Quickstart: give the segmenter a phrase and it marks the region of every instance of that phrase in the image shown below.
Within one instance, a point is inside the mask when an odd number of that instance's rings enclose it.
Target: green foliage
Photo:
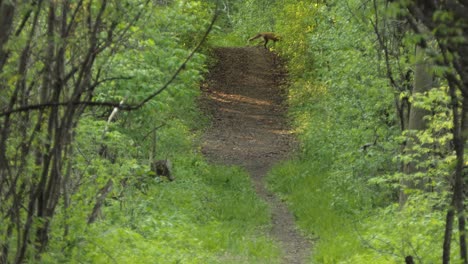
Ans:
[[[287,201],[297,218],[299,227],[318,239],[314,247],[312,263],[401,263],[405,256],[412,255],[419,261],[426,263],[438,263],[441,257],[441,249],[445,220],[445,213],[439,210],[434,210],[433,205],[439,203],[437,194],[412,197],[402,211],[396,203],[382,208],[366,208],[362,206],[373,204],[368,197],[370,190],[365,188],[366,184],[363,180],[355,185],[342,179],[338,179],[329,173],[326,168],[316,169],[322,166],[314,163],[317,161],[303,160],[287,161],[274,168],[269,177],[269,183],[273,191],[280,193]],[[361,189],[344,189],[353,186]],[[458,259],[454,254],[453,259]]]
[[[287,58],[291,81],[289,92],[290,113],[297,136],[301,142],[299,155],[296,159],[279,165],[270,173],[269,182],[272,189],[284,197],[297,217],[298,225],[309,234],[318,238],[311,263],[401,263],[407,255],[412,255],[416,261],[434,263],[441,259],[441,245],[447,199],[448,180],[455,158],[449,149],[451,122],[447,92],[443,86],[435,88],[426,94],[412,94],[407,87],[411,86],[411,77],[414,45],[422,36],[398,34],[382,21],[386,11],[395,15],[402,14],[391,5],[387,10],[378,2],[377,9],[367,3],[357,1],[329,1],[325,4],[300,1],[284,1],[273,4],[263,13],[275,14],[274,27],[285,37],[276,50]],[[425,117],[428,125],[427,130],[401,132],[400,120],[394,108],[406,96],[415,107],[427,109],[430,114]],[[427,188],[439,191],[432,193],[411,189],[405,190],[411,193],[411,199],[402,211],[395,204],[398,199],[401,181],[408,180],[425,183]],[[418,160],[418,168],[426,168],[426,173],[400,174],[403,165]],[[402,39],[393,39],[386,44],[391,53],[387,65],[384,59],[384,52],[376,39],[376,29],[384,41],[396,36]],[[409,150],[401,154],[402,144],[411,138],[418,141]],[[387,78],[392,73],[401,90],[395,91]],[[244,24],[269,25],[258,18]],[[435,76],[447,70],[433,67]],[[237,34],[245,33],[245,28],[238,26]],[[260,5],[250,5],[255,10],[260,10]]]
[[[401,263],[406,255],[412,255],[419,263],[435,263],[439,261],[445,214],[448,203],[455,158],[451,147],[453,123],[446,85],[440,78],[451,69],[433,65],[434,88],[423,94],[411,94],[412,72],[416,59],[413,53],[414,45],[426,39],[435,59],[442,60],[435,44],[424,34],[406,34],[398,21],[403,5],[364,1],[237,0],[224,2],[223,15],[209,40],[211,45],[245,45],[247,39],[258,32],[275,31],[283,39],[272,48],[287,60],[290,77],[289,96],[290,115],[300,146],[297,157],[275,167],[268,180],[271,189],[280,194],[294,212],[299,226],[308,236],[317,238],[310,263]],[[49,245],[40,263],[278,263],[280,255],[278,245],[265,234],[270,226],[270,213],[265,203],[258,200],[246,172],[238,168],[208,165],[197,152],[198,132],[206,123],[197,108],[198,85],[206,72],[207,54],[197,53],[167,89],[136,112],[119,112],[111,122],[106,121],[110,113],[103,109],[85,110],[70,135],[74,140],[56,158],[63,158],[63,181],[56,185],[61,198],[50,226]],[[97,57],[89,78],[100,80],[87,96],[96,102],[119,101],[137,104],[162,87],[197,44],[210,21],[213,1],[153,1],[146,7],[133,1],[111,2],[103,14],[104,21],[114,24],[118,32],[129,32]],[[14,157],[9,165],[21,164],[15,188],[29,188],[16,193],[26,198],[38,183],[42,170],[37,164],[50,144],[52,134],[31,132],[33,127],[46,126],[47,112],[40,119],[35,111],[14,119],[8,130],[20,132],[7,139],[6,157]],[[25,98],[41,93],[34,84],[47,69],[46,48],[49,43],[55,43],[58,51],[64,44],[45,37],[46,19],[41,17],[37,31],[30,52],[28,73],[21,77],[16,70],[29,34],[14,35],[4,47],[10,54],[0,74],[2,90],[0,105],[8,105],[23,76],[31,86],[19,101],[42,102],[42,98]],[[75,32],[66,39],[65,72],[71,71],[88,45],[87,11],[97,17],[102,6],[96,1],[84,12],[77,12]],[[22,234],[11,224],[25,222],[27,211],[17,206],[18,211],[2,218],[0,226],[2,247],[15,248]],[[426,129],[401,131],[404,122],[394,109],[407,99],[412,106],[427,110]],[[463,43],[456,27],[447,27],[454,14],[441,10],[434,13],[434,19],[443,23],[434,31],[439,34],[453,36],[445,41]],[[156,159],[170,159],[174,165],[175,182],[169,182],[151,172],[150,163]],[[90,214],[108,182],[113,184],[102,207],[100,221],[87,225]],[[403,209],[395,204],[404,180],[413,182],[418,188],[406,186],[404,191],[411,196]],[[15,199],[7,197],[0,206],[3,212],[10,212]],[[47,219],[35,216],[30,230],[33,234]],[[403,173],[402,167],[412,164],[420,170],[414,173]],[[111,36],[104,30],[96,36],[103,44]],[[34,259],[34,248],[30,246],[25,255],[30,262]],[[19,5],[18,14],[25,15],[31,6]],[[29,144],[33,147],[30,157],[20,156]],[[141,12],[140,19],[127,28],[129,21]],[[67,91],[59,91],[60,97],[67,98]],[[447,61],[454,60],[454,54],[447,54]],[[452,262],[460,261],[453,253]],[[24,33],[33,26],[26,24]],[[389,74],[395,79],[389,85]]]
[[[238,168],[208,165],[198,153],[199,133],[207,122],[197,108],[198,87],[206,70],[206,55],[197,53],[168,89],[149,102],[141,109],[131,112],[118,112],[110,124],[104,120],[110,113],[99,110],[86,112],[77,127],[71,162],[71,172],[67,184],[70,191],[61,203],[60,208],[53,222],[54,227],[48,251],[43,254],[42,263],[277,263],[280,250],[274,241],[266,235],[270,224],[270,213],[266,204],[258,199],[246,172]],[[198,40],[197,35],[202,33],[210,19],[210,6],[200,1],[181,1],[164,6],[152,6],[151,10],[159,16],[147,14],[131,28],[132,34],[125,44],[126,48],[116,52],[111,61],[99,61],[101,72],[109,79],[97,88],[95,101],[123,100],[128,103],[139,102],[160,88],[180,65]],[[150,168],[151,159],[168,159],[172,162],[175,181],[171,182],[155,175]],[[86,223],[100,193],[109,180],[113,183],[112,190],[108,193],[98,221],[90,226]]]
[[[433,88],[424,94],[412,94],[416,59],[414,47],[425,40],[427,55],[437,62],[443,60],[437,46],[427,32],[416,34],[406,27],[403,18],[407,16],[408,1],[394,1],[390,4],[385,1],[286,1],[247,1],[243,3],[233,2],[236,12],[226,18],[228,27],[217,32],[217,45],[242,45],[247,38],[260,31],[275,31],[283,37],[273,48],[286,59],[290,78],[289,93],[290,116],[297,136],[300,141],[300,150],[297,158],[277,166],[270,175],[270,187],[288,201],[302,229],[318,238],[311,261],[319,263],[402,263],[406,255],[412,255],[418,263],[435,263],[440,261],[445,217],[451,188],[450,183],[455,163],[451,132],[453,125],[447,87],[443,80],[444,75],[452,70],[438,64],[432,65],[430,70],[433,77]],[[447,21],[453,21],[453,13],[437,10],[433,19],[442,23],[436,28],[437,34],[448,35],[447,42],[460,43],[456,27],[449,29]],[[425,109],[428,113],[424,118],[427,128],[417,131],[407,131],[408,107]],[[410,195],[410,199],[402,210],[396,204],[401,190]],[[405,167],[410,164],[419,170],[413,173],[403,173]],[[450,62],[454,59],[451,53],[444,58]],[[402,185],[402,182],[412,182],[414,186]],[[452,260],[459,261],[453,253]]]
[[[237,168],[219,167],[208,165],[198,156],[186,153],[175,160],[174,174],[178,178],[173,182],[161,182],[148,176],[148,185],[144,190],[130,185],[121,190],[120,197],[115,190],[114,195],[118,200],[109,200],[103,212],[104,220],[92,226],[75,228],[65,241],[51,245],[54,249],[44,257],[44,263],[64,263],[98,262],[139,263],[153,262],[160,263],[275,263],[280,253],[271,239],[265,236],[265,231],[269,226],[269,211],[265,203],[258,200],[252,187],[247,173]],[[69,245],[68,251],[61,253],[60,246],[65,242]]]
[[[310,53],[320,47],[315,45],[310,39],[312,33],[319,23],[327,23],[323,19],[318,17],[319,10],[317,4],[310,1],[288,1],[281,6],[276,7],[275,14],[281,14],[281,16],[276,16],[277,33],[284,35],[280,48],[280,51],[282,55],[289,59],[289,65],[288,69],[291,75],[306,79],[312,72],[314,61]],[[290,22],[294,20],[294,24]]]

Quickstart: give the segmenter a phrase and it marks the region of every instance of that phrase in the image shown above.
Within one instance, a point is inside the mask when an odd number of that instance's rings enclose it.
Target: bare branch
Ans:
[[[216,21],[218,16],[218,10],[219,0],[218,0],[216,4],[215,12],[211,21],[201,40],[200,41],[174,73],[170,79],[160,88],[148,96],[140,102],[132,105],[120,104],[120,102],[104,102],[82,101],[53,102],[24,106],[0,112],[0,117],[6,116],[15,113],[42,109],[47,108],[60,106],[77,105],[82,105],[94,107],[117,107],[121,110],[126,111],[136,110],[141,108],[148,102],[167,89],[180,73],[181,71],[185,69],[188,62],[199,50],[203,44],[204,44]],[[67,75],[67,79],[71,77],[72,73],[75,73],[75,70],[73,70]]]

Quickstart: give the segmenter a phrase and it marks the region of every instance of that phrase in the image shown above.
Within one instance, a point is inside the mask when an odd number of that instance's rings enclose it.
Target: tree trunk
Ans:
[[[451,243],[452,237],[453,225],[455,213],[455,210],[453,204],[453,200],[448,210],[446,216],[446,223],[444,235],[443,250],[442,263],[445,264],[449,264],[450,262]]]
[[[412,94],[414,95],[423,93],[431,89],[432,85],[432,76],[430,73],[430,65],[425,58],[425,51],[422,47],[418,46],[416,48],[416,62],[414,74],[414,84]],[[410,110],[408,124],[408,131],[418,131],[426,129],[426,123],[423,117],[430,113],[426,110],[412,105]],[[399,198],[400,206],[404,205],[408,198],[407,189],[424,189],[424,182],[408,178],[402,180],[402,189]],[[419,160],[425,159],[421,156],[418,160],[414,160],[404,165],[404,173],[407,175],[411,175],[419,171],[419,170],[416,166]],[[411,154],[413,145],[418,144],[418,139],[413,135],[408,138],[406,146],[406,153]]]
[[[4,47],[8,40],[11,32],[14,19],[15,11],[16,1],[0,1],[0,73],[5,64],[8,57],[8,51]]]

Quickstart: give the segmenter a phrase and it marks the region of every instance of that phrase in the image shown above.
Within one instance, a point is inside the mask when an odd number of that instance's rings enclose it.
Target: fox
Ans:
[[[263,38],[264,42],[264,46],[266,50],[267,48],[267,44],[269,40],[273,40],[271,41],[275,42],[280,40],[280,37],[274,33],[272,32],[261,32],[259,33],[253,37],[249,39],[249,42],[256,39],[261,38]]]

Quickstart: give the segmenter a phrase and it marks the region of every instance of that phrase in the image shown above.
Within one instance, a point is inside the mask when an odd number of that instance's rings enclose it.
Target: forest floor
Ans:
[[[207,81],[202,87],[203,93],[201,105],[202,109],[212,116],[212,126],[205,132],[203,147],[203,153],[212,163],[227,165],[235,165],[243,167],[250,173],[257,194],[269,204],[272,214],[272,223],[271,236],[280,243],[284,256],[282,262],[290,264],[305,263],[310,251],[310,242],[301,235],[296,228],[293,215],[288,209],[285,203],[267,189],[264,177],[274,164],[287,158],[293,149],[295,144],[286,117],[286,94],[283,88],[286,76],[286,72],[277,56],[262,47],[242,47],[238,48],[218,48],[214,50],[218,63],[211,69]]]

